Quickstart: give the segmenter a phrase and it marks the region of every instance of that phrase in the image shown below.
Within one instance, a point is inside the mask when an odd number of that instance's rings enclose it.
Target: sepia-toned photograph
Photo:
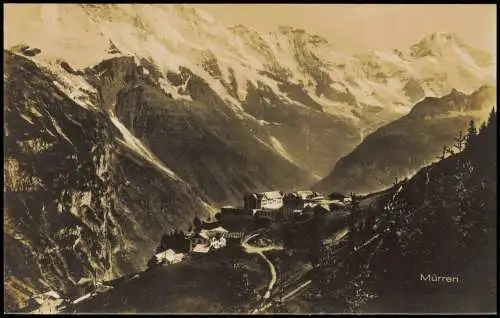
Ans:
[[[4,52],[3,99],[4,201],[3,205],[4,313],[53,314],[466,314],[495,314],[497,310],[497,201],[496,4],[33,4],[3,3]]]

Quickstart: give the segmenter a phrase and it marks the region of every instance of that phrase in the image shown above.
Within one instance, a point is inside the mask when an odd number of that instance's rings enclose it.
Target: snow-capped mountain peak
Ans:
[[[445,51],[451,48],[459,49],[462,47],[462,43],[460,39],[453,33],[440,31],[441,32],[434,32],[429,35],[425,37],[419,42],[411,47],[411,52],[413,57],[437,56],[442,56],[448,52]]]
[[[491,55],[466,45],[454,34],[447,32],[434,32],[407,50],[403,48],[390,52],[372,52],[351,56],[339,52],[340,44],[331,45],[325,38],[291,26],[279,26],[276,31],[263,34],[245,25],[226,26],[217,22],[210,14],[186,5],[142,5],[114,4],[109,5],[52,5],[42,6],[44,14],[38,24],[23,25],[29,35],[21,40],[25,43],[41,49],[40,57],[49,56],[63,59],[77,69],[88,67],[113,56],[109,54],[109,41],[122,53],[150,61],[157,66],[164,76],[169,72],[178,73],[181,67],[186,68],[201,78],[226,101],[230,101],[232,109],[240,111],[248,93],[250,85],[270,90],[279,100],[302,107],[310,107],[310,103],[318,103],[323,110],[335,115],[358,120],[365,117],[363,109],[380,108],[392,118],[407,112],[414,102],[426,96],[442,96],[455,87],[468,93],[483,84],[493,84],[495,78]],[[304,86],[302,94],[307,97],[299,97],[282,88],[299,84]]]
[[[441,31],[434,31],[436,32],[432,32],[429,37],[432,41],[444,42],[445,41],[455,41],[458,39],[455,33],[451,32]]]

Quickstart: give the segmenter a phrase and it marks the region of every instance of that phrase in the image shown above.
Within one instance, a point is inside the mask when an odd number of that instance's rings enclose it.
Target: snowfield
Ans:
[[[110,41],[124,54],[152,60],[165,75],[167,71],[178,72],[180,67],[186,67],[199,76],[236,112],[242,113],[242,102],[246,97],[249,82],[256,86],[263,85],[284,102],[301,105],[298,101],[292,100],[278,87],[281,81],[306,84],[307,95],[324,105],[338,105],[338,107],[328,107],[328,112],[343,117],[353,117],[352,109],[361,105],[378,106],[390,112],[400,113],[405,107],[407,113],[414,103],[403,89],[409,79],[415,79],[428,96],[444,96],[453,88],[469,93],[484,84],[495,84],[496,78],[493,55],[489,65],[483,67],[482,57],[484,53],[478,54],[454,35],[444,32],[435,32],[409,48],[390,52],[370,52],[353,56],[349,56],[337,51],[324,39],[289,27],[282,27],[274,32],[262,34],[244,25],[228,26],[220,24],[206,12],[182,5],[99,5],[45,4],[31,6],[30,12],[9,8],[9,23],[13,29],[6,29],[6,47],[26,43],[43,51],[36,59],[63,58],[76,69],[84,69],[112,56],[108,51]],[[349,102],[317,94],[318,72],[332,81],[330,87],[339,92],[351,92],[355,99]],[[221,73],[221,77],[213,77],[200,63],[207,52],[214,56]],[[233,97],[220,81],[229,82],[229,68],[233,71],[237,97]],[[178,99],[190,99],[187,95],[178,94],[176,90],[164,85],[164,89]],[[28,24],[20,21],[24,14],[31,14]],[[272,70],[284,70],[288,75],[284,77]],[[23,32],[12,31],[22,23]],[[274,74],[271,78],[262,71],[269,71]],[[387,82],[380,80],[378,76],[390,78]],[[71,82],[76,84],[77,80],[72,77]]]

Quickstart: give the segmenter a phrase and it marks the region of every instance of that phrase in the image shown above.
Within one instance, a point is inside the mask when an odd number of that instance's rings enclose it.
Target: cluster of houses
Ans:
[[[243,201],[243,207],[222,207],[221,214],[229,213],[233,214],[237,213],[246,214],[272,220],[279,218],[287,219],[299,216],[312,216],[315,212],[329,213],[348,209],[348,205],[352,200],[352,198],[340,195],[326,200],[320,193],[309,190],[302,190],[288,193],[284,193],[279,191],[275,191],[256,193],[251,193],[244,196]]]
[[[244,236],[244,232],[231,232],[220,226],[211,227],[210,224],[206,224],[200,229],[196,229],[188,233],[184,237],[184,248],[175,251],[172,249],[168,249],[154,255],[154,265],[171,264],[178,263],[186,259],[189,255],[196,254],[204,254],[224,247],[228,244],[235,243],[239,243]]]
[[[190,253],[205,253],[225,247],[229,243],[235,242],[239,242],[243,238],[244,234],[243,232],[230,232],[221,226],[217,226],[213,228],[204,228],[198,231],[193,231],[184,236],[187,241],[187,251]]]
[[[303,190],[288,193],[284,193],[279,191],[274,191],[246,194],[243,198],[243,207],[234,207],[228,206],[221,208],[221,217],[227,214],[238,215],[248,215],[259,218],[274,221],[279,218],[284,219],[290,219],[298,217],[312,216],[316,213],[332,213],[339,211],[346,210],[352,198],[339,195],[326,199],[319,193],[309,190]],[[224,247],[228,244],[235,243],[239,243],[244,236],[244,232],[231,232],[218,224],[204,224],[201,229],[196,229],[188,233],[184,237],[184,248],[178,250],[168,249],[154,255],[154,264],[174,264],[183,261],[188,255],[209,253],[210,252]]]

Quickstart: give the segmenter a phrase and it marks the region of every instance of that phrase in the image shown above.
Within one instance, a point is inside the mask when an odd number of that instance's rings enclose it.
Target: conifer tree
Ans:
[[[491,145],[496,145],[497,131],[497,113],[494,107],[490,113],[487,123],[487,127],[485,133],[486,134],[485,138],[490,146],[491,148]]]
[[[494,106],[490,112],[487,122],[488,127],[489,126],[493,125],[496,121],[496,111]]]
[[[486,131],[487,127],[487,123],[486,121],[482,123],[479,130],[478,135],[482,134]]]
[[[466,149],[470,149],[470,148],[474,141],[477,136],[477,130],[473,119],[469,123],[469,128],[468,126],[466,145]]]
[[[455,144],[454,142],[453,147],[457,149],[458,152],[461,152],[464,148],[466,140],[466,136],[464,136],[462,131],[460,131],[458,136],[455,139],[454,137]]]

